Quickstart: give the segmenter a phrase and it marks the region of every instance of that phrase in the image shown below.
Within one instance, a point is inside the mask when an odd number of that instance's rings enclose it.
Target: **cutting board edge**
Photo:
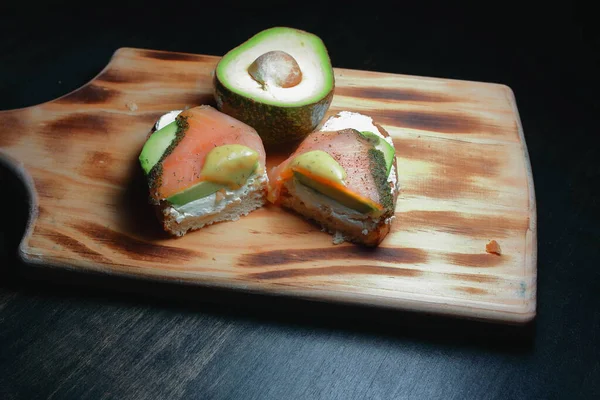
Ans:
[[[112,63],[119,53],[129,51],[151,51],[172,54],[176,54],[189,56],[208,57],[218,59],[222,57],[218,55],[198,53],[184,52],[163,50],[159,50],[151,48],[137,47],[130,47],[124,46],[116,49],[112,54],[103,68],[89,80],[77,88],[60,96],[40,103],[18,108],[10,109],[0,110],[0,114],[5,113],[23,111],[55,102],[76,93],[92,83],[110,68]],[[512,94],[512,89],[505,84],[497,82],[471,80],[467,79],[450,78],[420,75],[415,75],[392,72],[387,72],[375,70],[364,70],[340,67],[334,67],[334,72],[365,72],[390,76],[408,79],[421,79],[434,81],[459,82],[474,84],[494,85],[508,89]]]
[[[353,72],[364,72],[413,79],[421,79],[451,82],[459,82],[476,84],[495,85],[510,87],[502,83],[497,82],[452,78],[441,77],[422,75],[415,75],[398,73],[394,72],[376,70],[358,69],[354,68],[336,67],[334,64],[333,70],[340,72],[344,71]],[[212,54],[187,52],[164,50],[154,48],[132,47],[125,46],[117,49],[111,58],[116,56],[120,51],[137,51],[141,50],[166,53],[171,54],[176,54],[188,56],[211,57],[217,59],[221,58],[223,56]]]
[[[393,299],[380,296],[356,294],[357,293],[312,288],[308,290],[288,285],[282,285],[274,284],[267,286],[260,282],[252,283],[225,279],[221,281],[212,278],[204,280],[196,279],[186,279],[182,276],[168,277],[145,273],[139,269],[134,272],[127,272],[117,269],[95,268],[88,265],[69,265],[28,254],[26,247],[19,249],[19,257],[28,266],[95,274],[107,277],[118,277],[162,284],[179,285],[196,288],[200,291],[204,289],[214,289],[239,292],[255,295],[262,295],[292,299],[303,299],[321,303],[342,305],[370,307],[400,312],[423,313],[435,316],[457,318],[492,323],[523,326],[532,322],[535,317],[535,307],[526,299],[522,306],[515,307],[514,311],[498,310],[483,306],[490,303],[480,302],[474,302],[471,306],[459,305],[450,305],[443,301],[444,297],[427,295],[421,295],[420,299],[399,298]],[[277,290],[278,287],[285,287],[285,290]],[[482,307],[477,307],[476,303],[481,303]]]
[[[28,214],[24,232],[17,249],[19,258],[24,262],[29,262],[26,250],[37,220],[39,212],[39,202],[38,195],[33,178],[26,169],[23,163],[10,156],[6,151],[0,148],[0,168],[5,168],[15,175],[25,187],[28,195],[28,201],[29,205],[28,210]]]
[[[531,301],[530,310],[533,319],[535,318],[537,306],[537,275],[538,253],[537,230],[537,206],[532,167],[527,144],[521,119],[517,104],[516,97],[513,90],[508,85],[503,85],[504,89],[512,108],[517,126],[524,159],[527,178],[529,201],[529,227],[526,236],[526,244],[527,250],[525,254],[530,256],[525,258],[525,272],[530,275],[531,282],[530,295],[529,300]]]
[[[109,70],[114,60],[118,54],[122,49],[129,49],[124,47],[120,48],[113,52],[105,66],[96,74],[90,79],[86,82],[80,86],[62,95],[57,97],[40,103],[18,108],[2,110],[0,110],[0,115],[4,113],[10,113],[29,110],[42,106],[50,104],[72,95],[90,85],[100,77],[104,73]]]

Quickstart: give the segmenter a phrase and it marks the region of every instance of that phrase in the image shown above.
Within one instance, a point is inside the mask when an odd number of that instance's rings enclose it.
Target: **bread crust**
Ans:
[[[321,205],[316,209],[308,205],[295,195],[294,184],[292,180],[282,186],[280,201],[281,206],[293,211],[306,218],[318,223],[324,231],[334,235],[334,243],[343,240],[371,247],[374,247],[380,244],[390,231],[393,216],[383,217],[376,220],[367,216],[364,220],[343,220],[333,215],[333,210],[327,206]]]
[[[242,196],[237,200],[228,204],[225,208],[218,212],[195,216],[188,216],[178,222],[175,215],[171,212],[172,208],[169,202],[165,201],[161,201],[155,208],[157,216],[165,231],[171,235],[179,237],[184,235],[188,232],[200,229],[211,224],[228,221],[235,221],[255,210],[263,206],[266,202],[266,198],[268,181],[265,173],[265,178],[256,182],[253,188],[247,194]]]

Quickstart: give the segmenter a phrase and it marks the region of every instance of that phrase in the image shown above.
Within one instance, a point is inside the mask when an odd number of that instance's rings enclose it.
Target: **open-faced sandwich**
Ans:
[[[388,133],[367,115],[350,112],[341,112],[327,120],[321,128],[306,137],[291,156],[269,172],[269,201],[294,211],[307,218],[318,222],[324,230],[334,234],[334,243],[349,241],[375,247],[385,238],[392,224],[398,192],[396,159],[394,145]]]
[[[156,206],[158,216],[165,230],[173,235],[181,236],[188,232],[216,222],[236,220],[265,204],[268,178],[265,167],[265,151],[261,139],[253,128],[207,105],[203,105],[183,111],[173,111],[161,117],[143,147],[139,160],[148,182],[150,202]]]

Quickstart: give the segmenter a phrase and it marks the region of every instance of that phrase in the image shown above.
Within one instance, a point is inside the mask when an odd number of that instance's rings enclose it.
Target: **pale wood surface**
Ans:
[[[350,244],[333,246],[331,237],[298,217],[270,205],[238,221],[214,225],[175,240],[164,235],[146,202],[146,191],[136,158],[154,120],[165,111],[212,102],[211,73],[219,57],[125,48],[118,51],[107,66],[92,82],[57,100],[29,108],[0,112],[0,156],[32,187],[32,218],[19,253],[29,263],[151,278],[332,301],[341,301],[515,323],[530,321],[536,314],[536,213],[532,175],[514,96],[508,87],[495,84],[427,78],[340,69],[336,69],[336,90],[330,114],[345,109],[370,114],[390,132],[397,148],[401,188],[393,230],[377,250],[369,250]],[[484,246],[493,238],[501,245],[502,255],[487,254]],[[281,157],[270,157],[270,165]]]

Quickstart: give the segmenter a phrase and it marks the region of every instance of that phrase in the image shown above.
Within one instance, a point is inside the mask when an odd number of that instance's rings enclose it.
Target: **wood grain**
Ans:
[[[106,68],[96,78],[78,90],[53,101],[33,107],[1,112],[0,156],[30,187],[32,194],[31,221],[20,247],[21,258],[31,263],[162,280],[168,280],[330,301],[356,303],[515,323],[527,322],[536,315],[536,208],[530,164],[514,96],[509,87],[495,84],[427,78],[342,69],[336,69],[336,91],[329,115],[343,109],[371,114],[393,137],[397,150],[401,189],[393,230],[378,249],[371,250],[348,244],[333,246],[331,237],[301,218],[269,205],[238,221],[218,224],[176,239],[165,236],[146,202],[146,190],[136,158],[152,124],[163,112],[212,102],[211,74],[219,57],[124,48],[117,51]],[[495,239],[502,247],[502,256],[486,253],[485,245]],[[270,166],[282,158],[282,154],[268,157]]]

